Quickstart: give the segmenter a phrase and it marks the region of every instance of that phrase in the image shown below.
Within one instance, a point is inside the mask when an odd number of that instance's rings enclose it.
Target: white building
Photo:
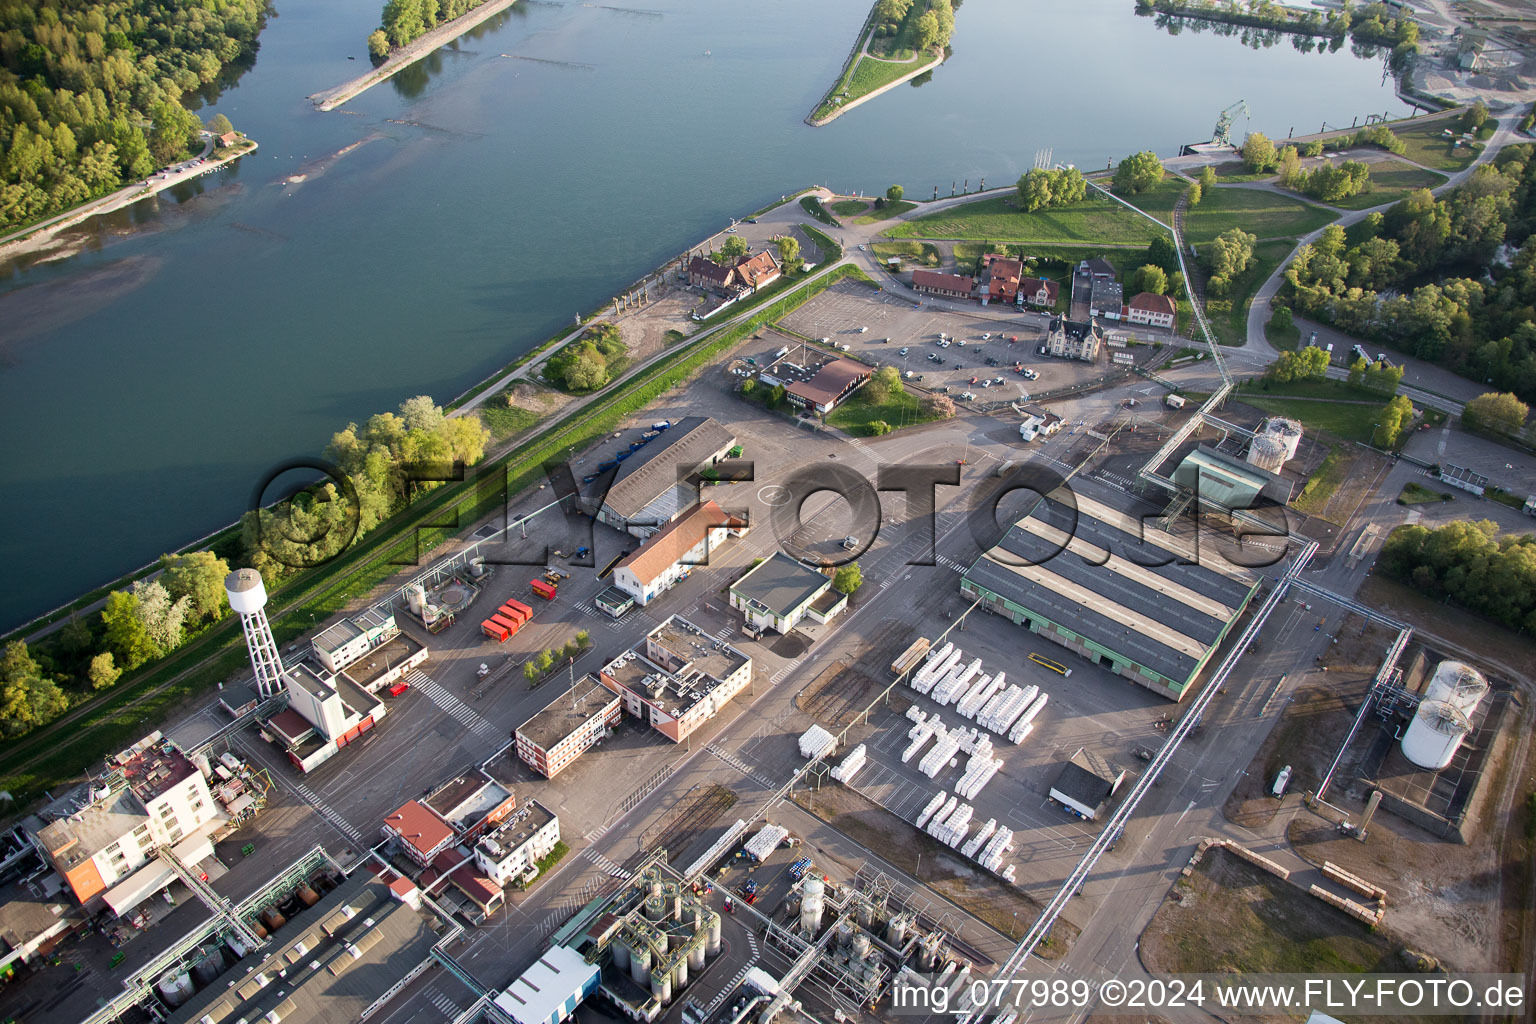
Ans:
[[[386,642],[399,632],[393,612],[383,612],[371,607],[358,615],[345,618],[321,631],[312,641],[312,649],[317,660],[331,672],[339,672],[366,654],[371,649]]]
[[[617,564],[613,573],[613,584],[642,606],[672,587],[695,567],[708,565],[710,553],[723,544],[726,537],[743,537],[749,532],[746,521],[728,514],[712,499],[696,504],[686,513],[666,525]]]
[[[1143,292],[1131,297],[1124,307],[1124,318],[1131,323],[1140,324],[1161,328],[1170,329],[1174,326],[1176,315],[1176,305],[1171,297],[1148,292]]]
[[[531,799],[493,830],[481,837],[474,849],[474,863],[481,872],[499,886],[504,887],[531,872],[538,861],[549,855],[560,840],[559,818],[556,814],[535,801]]]
[[[752,658],[679,616],[672,616],[632,648],[603,666],[597,675],[601,684],[621,697],[625,712],[644,721],[674,742],[681,742],[710,719],[751,683]]]
[[[344,673],[333,675],[319,672],[306,661],[285,670],[283,678],[290,706],[265,722],[266,732],[283,747],[291,763],[302,772],[309,772],[376,725],[387,713],[381,700],[361,687]]]
[[[537,961],[494,1000],[496,1006],[518,1024],[559,1024],[574,1014],[575,1008],[598,989],[600,978],[600,968],[569,947],[556,945],[545,952]]]

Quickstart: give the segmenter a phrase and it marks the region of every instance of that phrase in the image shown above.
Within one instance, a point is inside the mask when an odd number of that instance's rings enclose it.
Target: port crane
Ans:
[[[1230,134],[1233,123],[1237,116],[1249,117],[1250,113],[1246,100],[1239,100],[1221,112],[1215,127],[1211,141],[1213,146],[1228,146],[1232,145]]]

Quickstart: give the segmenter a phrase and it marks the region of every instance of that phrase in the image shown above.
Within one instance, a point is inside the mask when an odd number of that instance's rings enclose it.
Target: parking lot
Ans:
[[[848,353],[876,365],[893,365],[926,388],[939,391],[948,386],[953,394],[968,392],[994,400],[1028,400],[1031,394],[1073,386],[1101,374],[1108,355],[1096,365],[1039,355],[1037,349],[1044,340],[1049,319],[1045,315],[976,306],[975,312],[948,311],[927,302],[917,304],[884,291],[873,295],[864,287],[846,283],[833,287],[785,317],[783,325],[796,333],[848,346]],[[982,381],[1000,377],[1004,380],[988,395]],[[1031,381],[1014,369],[1019,364],[1039,375]],[[953,340],[948,348],[938,346],[940,333]]]

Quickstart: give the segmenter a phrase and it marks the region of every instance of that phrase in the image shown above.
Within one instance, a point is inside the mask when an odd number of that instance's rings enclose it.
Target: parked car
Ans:
[[[970,392],[964,392],[959,396],[961,401],[974,401],[976,397],[974,393]]]
[[[902,347],[899,351],[899,355],[903,356],[907,355],[909,351],[909,347]]]
[[[863,334],[867,333],[869,329],[868,326],[861,326],[857,329],[857,333]]]
[[[981,335],[981,339],[984,341],[988,341],[992,336],[990,332],[986,332]]]

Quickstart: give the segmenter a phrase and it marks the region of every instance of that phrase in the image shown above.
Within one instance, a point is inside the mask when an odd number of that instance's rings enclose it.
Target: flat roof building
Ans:
[[[1109,505],[1107,495],[1089,483],[1078,481],[1074,504],[1057,492],[1042,499],[968,569],[961,581],[962,593],[982,599],[986,608],[1164,696],[1180,700],[1259,588],[1261,576],[1224,560],[1211,544],[1197,549],[1189,538],[1148,528],[1146,522]]]
[[[597,675],[602,684],[622,698],[625,710],[675,742],[680,742],[710,719],[751,682],[752,658],[679,616],[672,616],[632,648],[603,666]]]
[[[514,734],[518,756],[531,767],[551,779],[604,736],[609,728],[618,724],[622,715],[620,698],[593,676],[589,674],[539,712],[520,725]]]
[[[316,659],[329,671],[338,672],[399,632],[392,612],[370,608],[356,615],[345,617],[324,629],[313,638],[311,645]]]
[[[598,989],[601,968],[567,946],[554,946],[544,952],[540,959],[494,999],[496,1007],[518,1024],[557,1024],[571,1017],[577,1007]]]
[[[1048,795],[1088,820],[1094,820],[1105,802],[1117,791],[1127,774],[1125,769],[1111,763],[1100,756],[1080,747],[1063,767]]]
[[[696,504],[648,538],[641,546],[618,562],[613,571],[613,585],[633,598],[636,603],[644,605],[687,576],[693,567],[708,565],[710,552],[723,544],[726,537],[743,537],[748,531],[747,521],[724,511],[713,499]]]
[[[332,674],[307,661],[287,667],[282,673],[291,706],[268,721],[268,731],[279,740],[292,764],[301,772],[311,771],[375,726],[387,713],[383,702],[352,680],[347,672]],[[307,723],[310,729],[304,730],[300,723]]]
[[[503,888],[520,878],[529,877],[536,867],[538,861],[549,855],[560,840],[560,824],[557,814],[535,801],[530,800],[490,831],[480,838],[474,849],[474,863],[484,875]]]
[[[743,612],[747,625],[754,631],[772,629],[780,633],[789,633],[809,611],[813,602],[832,586],[830,578],[780,551],[776,552],[751,569],[730,587],[730,606]]]
[[[517,804],[515,795],[510,788],[481,771],[475,771],[455,778],[437,787],[424,800],[425,805],[451,827],[459,841],[472,841],[513,813]]]
[[[790,384],[786,389],[786,395],[791,404],[825,414],[834,408],[871,377],[873,368],[863,363],[848,359],[836,359],[822,366],[810,379]]]
[[[1289,502],[1290,486],[1279,476],[1243,459],[1206,445],[1199,445],[1182,460],[1171,476],[1175,483],[1196,491],[1201,507],[1225,510],[1259,508],[1267,505],[1282,506]]]
[[[604,523],[644,539],[696,503],[698,489],[684,480],[717,461],[737,443],[733,433],[710,417],[686,417],[634,452],[611,471],[599,474],[579,499],[583,509]]]

